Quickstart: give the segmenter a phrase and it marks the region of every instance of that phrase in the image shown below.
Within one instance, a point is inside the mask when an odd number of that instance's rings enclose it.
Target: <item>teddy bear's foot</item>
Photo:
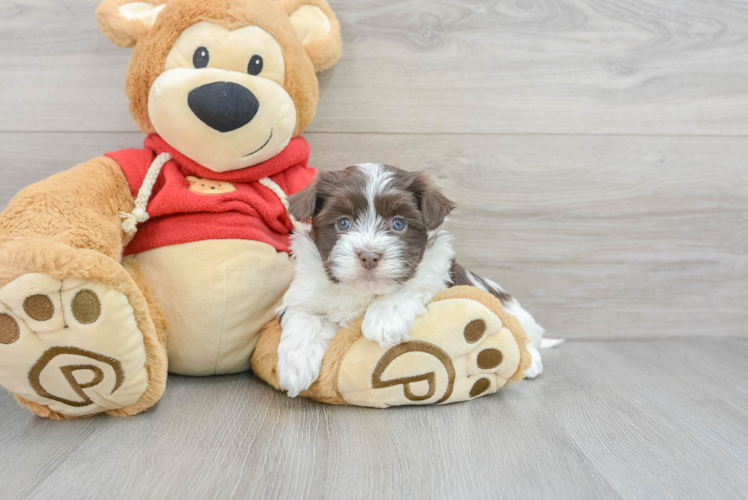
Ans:
[[[0,290],[0,384],[16,395],[23,404],[37,413],[57,418],[83,416],[104,412],[114,413],[137,403],[148,389],[149,383],[144,335],[136,322],[135,312],[126,295],[105,284],[81,279],[57,279],[42,273],[30,273],[15,279]]]
[[[521,363],[521,350],[511,331],[504,324],[499,316],[475,300],[457,298],[433,302],[427,306],[428,312],[418,317],[410,334],[410,340],[384,351],[374,342],[361,338],[353,344],[343,359],[337,379],[337,389],[346,402],[354,405],[384,407],[398,405],[454,403],[467,400],[496,392],[518,373]]]

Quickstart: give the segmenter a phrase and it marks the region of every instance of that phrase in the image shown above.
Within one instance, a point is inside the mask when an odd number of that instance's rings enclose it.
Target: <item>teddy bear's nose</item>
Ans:
[[[195,115],[208,126],[220,132],[229,132],[242,127],[253,119],[259,108],[259,102],[255,95],[244,86],[231,82],[215,82],[193,89],[188,96],[188,105]]]

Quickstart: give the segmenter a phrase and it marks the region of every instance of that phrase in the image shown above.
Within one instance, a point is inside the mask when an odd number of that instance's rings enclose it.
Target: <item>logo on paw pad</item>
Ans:
[[[447,387],[444,394],[435,404],[446,401],[452,393],[455,377],[455,372],[453,364],[447,353],[435,345],[424,341],[411,341],[396,346],[387,351],[377,364],[372,376],[372,387],[376,389],[402,385],[405,397],[411,401],[422,401],[430,398],[434,395],[436,388],[436,375],[433,371],[425,374],[398,378],[387,381],[382,381],[381,376],[388,366],[397,358],[407,353],[414,352],[421,352],[429,354],[438,359],[444,367],[448,376]],[[427,381],[429,389],[425,395],[417,396],[411,390],[410,383]]]
[[[57,401],[72,407],[84,407],[95,403],[82,390],[96,387],[105,380],[105,375],[100,364],[110,367],[115,376],[114,386],[109,394],[116,392],[123,383],[125,378],[122,366],[118,360],[86,350],[74,347],[54,347],[47,350],[39,359],[30,371],[28,376],[30,385],[39,396]],[[68,355],[85,358],[85,364],[67,364],[58,367],[60,371],[74,393],[81,398],[80,402],[72,400],[51,393],[43,387],[42,382],[44,371],[57,357]],[[89,382],[80,382],[74,373],[84,371],[93,375]],[[97,364],[91,364],[92,360]]]
[[[107,284],[78,278],[60,279],[41,273],[28,273],[0,288],[0,385],[15,395],[66,416],[84,416],[127,407],[137,403],[148,388],[149,382],[144,334],[139,328],[134,309],[126,295]]]
[[[453,393],[456,374],[453,362],[448,354],[441,348],[431,343],[424,341],[410,341],[389,349],[376,365],[372,377],[372,388],[378,389],[402,385],[404,396],[410,401],[424,401],[434,396],[436,389],[436,373],[433,371],[419,375],[404,377],[383,381],[382,376],[384,372],[397,358],[408,353],[419,352],[428,354],[439,360],[447,374],[447,385],[444,393],[441,398],[432,404],[438,404],[447,400]],[[499,366],[503,360],[503,353],[497,348],[488,348],[479,352],[476,359],[476,365],[483,370],[490,370]],[[479,341],[484,335],[487,329],[485,321],[481,319],[471,321],[465,327],[463,333],[465,340],[468,344],[473,344]],[[490,388],[491,383],[488,378],[483,377],[476,381],[468,393],[471,398],[480,395]],[[415,395],[411,388],[411,384],[425,381],[428,385],[428,391],[422,395]]]
[[[426,306],[427,314],[417,316],[409,335],[411,340],[384,351],[379,344],[361,336],[349,349],[340,365],[337,377],[337,391],[348,404],[383,408],[400,405],[447,404],[470,400],[496,392],[517,374],[521,361],[521,349],[512,331],[504,325],[501,316],[477,301],[460,298],[434,301]]]

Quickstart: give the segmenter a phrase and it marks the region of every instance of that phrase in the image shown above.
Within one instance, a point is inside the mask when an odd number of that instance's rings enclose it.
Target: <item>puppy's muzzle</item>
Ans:
[[[382,253],[372,252],[359,252],[358,254],[361,264],[364,268],[368,270],[372,270],[376,268],[382,256]]]
[[[195,115],[208,126],[222,133],[229,132],[241,128],[252,120],[258,112],[259,102],[255,95],[246,87],[232,82],[214,82],[197,88],[191,91],[188,96],[188,105]]]

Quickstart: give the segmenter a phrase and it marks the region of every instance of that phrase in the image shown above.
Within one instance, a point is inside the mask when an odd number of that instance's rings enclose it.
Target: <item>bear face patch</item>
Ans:
[[[202,194],[219,194],[230,193],[236,191],[235,187],[232,183],[225,181],[220,181],[202,178],[198,178],[193,176],[187,176],[186,179],[190,184],[189,190],[195,193]]]

